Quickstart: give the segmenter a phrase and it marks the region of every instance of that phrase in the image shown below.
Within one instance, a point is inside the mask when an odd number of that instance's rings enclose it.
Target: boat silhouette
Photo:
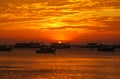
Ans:
[[[100,45],[98,43],[90,42],[92,43],[88,43],[86,46],[86,48],[96,48]]]
[[[112,46],[116,47],[114,48],[120,48],[120,44],[116,44]]]
[[[11,51],[12,49],[12,47],[10,46],[4,45],[0,45],[0,51]]]
[[[29,43],[17,43],[13,46],[16,48],[38,48],[42,45],[44,44],[42,42],[40,43],[35,42],[37,43],[34,42],[31,42]]]
[[[97,49],[99,51],[114,51],[115,49],[115,47],[114,46],[106,45],[99,45]]]
[[[36,50],[36,53],[45,53],[43,54],[48,53],[53,53],[54,54],[56,50],[56,48],[52,46],[44,45],[40,47],[39,50]]]

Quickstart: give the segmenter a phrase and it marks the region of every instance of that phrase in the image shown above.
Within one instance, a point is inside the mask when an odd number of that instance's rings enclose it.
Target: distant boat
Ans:
[[[86,48],[97,48],[99,46],[98,43],[88,43],[86,46]]]
[[[43,45],[45,46],[41,46],[39,50],[36,50],[36,53],[43,53],[44,54],[49,53],[53,53],[54,54],[56,50],[56,48],[51,46]]]
[[[68,43],[56,42],[58,43],[53,43],[50,45],[58,49],[70,48],[72,46]]]
[[[13,46],[16,48],[38,48],[42,45],[44,44],[42,43],[37,43],[31,42],[29,43],[17,43]]]
[[[0,45],[0,51],[11,51],[12,47],[10,46],[4,45]]]
[[[98,45],[100,46],[96,49],[99,51],[114,51],[115,49],[115,47],[114,46],[106,45]]]
[[[120,48],[120,44],[117,44],[112,46],[116,47],[114,48]]]

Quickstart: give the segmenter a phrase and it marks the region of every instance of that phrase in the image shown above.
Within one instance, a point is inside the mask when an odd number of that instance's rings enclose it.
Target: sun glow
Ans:
[[[0,0],[0,27],[0,42],[3,41],[26,41],[31,40],[29,41],[36,40],[51,42],[55,41],[57,42],[60,40],[64,42],[71,42],[88,41],[92,40],[101,41],[108,40],[116,42],[118,38],[120,41],[120,37],[118,37],[120,34],[120,26],[119,28],[120,22],[120,5],[119,7],[120,1],[118,0],[102,0],[102,3],[101,0],[52,0],[15,0],[17,1],[11,0]]]
[[[75,39],[76,37],[76,36],[73,32],[67,31],[56,31],[51,33],[50,32],[50,36],[48,38],[53,41],[55,41],[61,43],[62,41],[67,42],[69,42]]]
[[[58,41],[59,44],[63,43],[61,42],[63,41]]]

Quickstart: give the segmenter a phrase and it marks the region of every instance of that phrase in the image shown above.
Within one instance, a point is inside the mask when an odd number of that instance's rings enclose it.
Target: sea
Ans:
[[[76,47],[73,47],[69,49],[57,49],[55,54],[40,54],[35,52],[36,49],[19,49],[15,48],[11,50],[13,51],[8,52],[4,52],[0,51],[0,79],[120,79],[120,49],[117,49],[113,52],[101,52],[94,49],[93,50],[89,49]]]

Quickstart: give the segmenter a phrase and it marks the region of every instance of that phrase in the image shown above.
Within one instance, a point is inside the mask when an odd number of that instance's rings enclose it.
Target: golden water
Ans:
[[[22,49],[15,49],[10,52],[0,52],[0,79],[120,79],[120,50],[116,50],[115,52],[98,52],[94,50],[92,51],[84,49],[76,48],[72,48],[70,49],[65,49],[57,50],[55,55],[49,54],[37,54],[34,49],[26,49],[28,50]]]

